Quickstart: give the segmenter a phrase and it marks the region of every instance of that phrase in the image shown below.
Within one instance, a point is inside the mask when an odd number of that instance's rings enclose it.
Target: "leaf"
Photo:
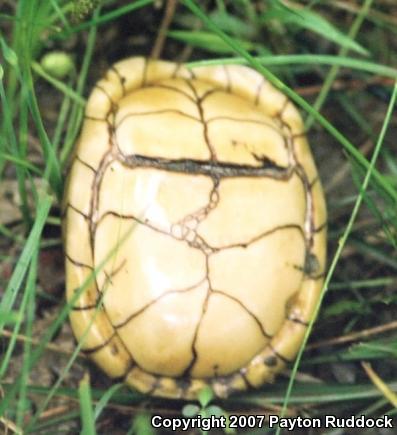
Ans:
[[[94,419],[97,420],[100,415],[105,408],[108,403],[116,392],[117,392],[124,387],[124,383],[118,383],[113,385],[105,392],[97,403],[94,410]]]
[[[133,424],[133,428],[132,433],[138,435],[156,435],[156,431],[153,427],[151,423],[151,417],[148,413],[144,412],[138,414],[134,417]]]
[[[92,402],[92,396],[90,383],[90,379],[88,373],[85,373],[83,378],[79,384],[79,398],[81,413],[82,426],[81,435],[96,435],[95,422],[93,413]]]
[[[329,40],[343,47],[345,47],[363,55],[369,55],[368,51],[355,41],[343,33],[332,24],[320,15],[306,8],[293,8],[285,6],[279,0],[270,2],[273,3],[268,10],[262,15],[261,20],[266,23],[270,20],[276,20],[284,24],[292,24],[316,33]]]
[[[218,417],[225,416],[225,412],[223,409],[216,405],[209,405],[211,406],[207,407],[207,412],[208,416],[213,416]]]
[[[350,313],[361,314],[361,315],[371,313],[370,308],[365,305],[361,302],[347,299],[343,299],[339,301],[324,309],[323,314],[324,318],[328,318],[334,316]]]
[[[0,304],[0,317],[0,336],[4,326],[5,320],[4,313],[8,313],[12,309],[19,292],[20,291],[28,268],[33,255],[39,243],[40,237],[52,203],[52,198],[47,195],[44,195],[38,204],[35,222],[33,226],[20,256],[9,281],[6,289],[3,294]]]
[[[198,400],[202,408],[205,408],[211,401],[214,397],[214,393],[211,387],[210,386],[206,386],[199,392],[198,396]]]
[[[168,36],[177,40],[182,41],[188,44],[211,52],[220,53],[234,53],[234,50],[227,44],[218,36],[210,32],[200,31],[185,31],[180,30],[176,31],[169,31],[167,34]],[[255,44],[248,41],[243,41],[239,40],[239,42],[246,50],[251,51],[255,49]]]
[[[198,415],[198,414],[200,410],[199,406],[192,404],[186,404],[182,409],[182,415],[186,417],[192,417]]]
[[[1,48],[4,58],[11,66],[16,67],[18,64],[18,58],[14,50],[7,45],[5,41],[1,36],[0,38],[0,42]]]
[[[237,37],[244,38],[252,39],[254,37],[255,31],[254,27],[246,22],[234,16],[219,10],[217,10],[210,14],[211,20],[222,30]]]

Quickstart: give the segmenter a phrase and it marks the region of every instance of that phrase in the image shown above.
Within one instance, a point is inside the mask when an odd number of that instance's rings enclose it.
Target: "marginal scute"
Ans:
[[[320,182],[316,181],[311,188],[311,192],[314,197],[319,198],[316,202],[313,213],[313,219],[314,229],[316,230],[325,225],[327,221],[327,217],[326,206],[322,187]]]
[[[195,90],[192,84],[194,81],[187,80],[179,77],[177,78],[172,78],[166,79],[152,85],[150,86],[166,89],[172,92],[179,93],[186,96],[188,99],[195,100],[196,96]],[[209,85],[207,89],[212,89]]]
[[[287,101],[287,97],[276,89],[265,79],[257,91],[257,103],[258,107],[265,111],[269,116],[274,117],[279,117],[282,111],[285,106]]]
[[[107,151],[110,150],[111,144],[109,136],[109,129],[106,120],[86,119],[78,143],[76,147],[78,156],[80,160],[90,165],[93,169],[97,170],[99,167]],[[88,182],[87,187],[91,188]]]
[[[231,84],[231,92],[238,95],[256,105],[257,99],[257,94],[264,80],[263,76],[256,71],[250,68],[244,66],[232,65],[226,66],[229,76]]]
[[[90,117],[103,119],[113,110],[116,103],[121,97],[123,93],[123,88],[116,73],[112,74],[108,74],[108,77],[99,81],[91,94],[86,106],[85,115],[86,117]]]
[[[241,374],[237,372],[237,373],[223,380],[222,378],[216,378],[212,385],[211,385],[214,391],[217,396],[222,398],[226,398],[230,395],[239,391],[246,390],[248,386],[244,378]]]
[[[111,378],[120,378],[126,374],[133,363],[121,340],[117,336],[113,336],[109,343],[98,350],[89,354],[90,358]],[[114,346],[117,346],[117,353],[114,352]]]
[[[276,373],[280,372],[285,366],[284,362],[274,354],[274,352],[270,346],[267,346],[261,353],[261,354],[252,359],[245,370],[245,375],[251,386],[258,387],[262,386],[264,382],[272,382]]]
[[[93,269],[82,266],[78,266],[72,267],[73,265],[67,256],[66,261],[68,264],[67,274],[66,278],[68,283],[67,292],[68,301],[74,298],[75,302],[72,307],[72,309],[77,308],[91,307],[96,305],[98,298],[97,290],[95,284],[95,279]],[[78,298],[76,295],[78,292]]]
[[[289,101],[283,109],[281,115],[282,121],[287,124],[290,128],[293,135],[302,135],[304,132],[304,127],[302,119],[296,107]]]
[[[114,68],[118,71],[120,77],[124,78],[124,87],[126,92],[133,90],[142,86],[145,69],[146,62],[145,58],[141,57],[134,57],[132,58],[125,59],[114,64]]]
[[[290,321],[286,321],[277,335],[277,339],[273,339],[271,344],[273,348],[277,354],[282,360],[290,361],[294,358],[300,347],[306,331],[306,326],[297,322]]]
[[[128,373],[125,379],[126,383],[139,391],[143,393],[147,393],[151,392],[155,388],[157,381],[157,377],[141,369],[137,366],[134,366]]]
[[[90,245],[90,235],[88,222],[82,215],[69,206],[66,211],[66,223],[67,221],[66,229],[68,236],[65,243],[65,248],[66,254],[75,262],[92,266],[92,253]]]
[[[311,153],[307,139],[303,136],[300,135],[293,138],[293,150],[295,159],[298,164],[304,165],[305,172],[309,183],[312,183],[318,176],[317,170],[314,162],[311,157]]]
[[[76,337],[82,344],[82,350],[88,350],[99,349],[107,343],[114,334],[114,329],[112,325],[109,321],[105,313],[100,309],[92,308],[93,309],[77,310],[71,310],[70,317]]]
[[[145,76],[145,84],[148,85],[158,82],[166,78],[170,78],[175,76],[180,77],[190,78],[190,75],[187,70],[183,66],[179,66],[173,62],[161,61],[157,61],[149,60],[146,67]]]
[[[192,69],[195,79],[212,85],[216,89],[220,89],[226,91],[228,90],[229,83],[228,79],[227,70],[222,66],[204,66],[202,67],[197,67]]]
[[[326,253],[326,247],[324,243],[324,238],[326,237],[327,231],[326,226],[323,226],[320,231],[314,234],[312,245],[312,252],[316,253],[316,257],[318,262],[320,266],[318,271],[313,278],[319,279],[320,278],[324,278],[325,269]],[[320,279],[320,284],[322,284],[322,279]],[[311,277],[306,277],[309,278]]]
[[[69,177],[72,178],[82,179],[85,180],[84,184],[72,184],[69,189],[70,202],[69,204],[74,208],[78,210],[83,214],[88,215],[89,211],[89,202],[87,202],[87,198],[90,194],[92,183],[93,185],[94,175],[92,169],[85,165],[78,159],[74,159],[74,161],[70,173]]]
[[[301,323],[305,324],[309,323],[314,313],[318,299],[319,298],[322,286],[322,281],[315,280],[309,279],[305,279],[299,292],[295,297],[294,304],[289,306],[285,316],[290,319],[295,320]]]
[[[67,299],[71,305],[70,319],[74,333],[89,357],[109,376],[124,379],[127,384],[143,393],[175,399],[196,399],[204,386],[211,386],[218,398],[269,383],[297,353],[319,301],[325,269],[326,251],[326,208],[320,181],[303,130],[300,114],[288,100],[258,73],[243,66],[196,67],[192,70],[174,63],[133,57],[115,64],[94,89],[88,101],[84,125],[75,150],[63,203],[63,229],[65,238]]]

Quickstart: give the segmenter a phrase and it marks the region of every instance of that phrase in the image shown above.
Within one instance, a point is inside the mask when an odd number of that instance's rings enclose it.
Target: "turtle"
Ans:
[[[255,70],[243,65],[217,65],[190,67],[168,61],[131,57],[115,63],[95,86],[86,105],[83,127],[72,157],[63,201],[63,226],[66,269],[66,295],[71,306],[70,319],[74,334],[84,352],[111,378],[124,380],[126,384],[142,393],[165,398],[193,400],[204,387],[211,387],[217,397],[224,398],[235,392],[258,388],[271,381],[295,357],[301,345],[308,325],[315,313],[324,279],[327,223],[326,206],[320,179],[307,141],[301,116],[290,100]]]

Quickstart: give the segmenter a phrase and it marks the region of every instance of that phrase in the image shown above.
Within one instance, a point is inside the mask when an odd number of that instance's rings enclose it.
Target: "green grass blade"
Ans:
[[[234,51],[223,39],[211,32],[201,31],[190,31],[176,30],[174,31],[170,31],[166,34],[172,38],[183,42],[192,46],[200,48],[204,50],[216,53],[223,54],[230,53]],[[238,40],[239,44],[246,50],[250,51],[254,50],[256,45],[250,41]]]
[[[29,266],[30,262],[39,243],[40,237],[52,203],[52,198],[47,195],[44,195],[38,205],[36,217],[35,221],[24,248],[5,291],[0,304],[0,336],[3,330],[5,314],[11,310],[19,292],[27,270]]]
[[[291,55],[277,55],[253,56],[254,59],[262,65],[269,67],[276,66],[284,66],[289,67],[292,65],[308,65],[308,68],[312,69],[314,65],[332,65],[357,70],[395,79],[397,79],[397,68],[395,68],[380,64],[347,56],[326,55],[316,54],[295,54]],[[235,57],[233,58],[219,58],[208,60],[202,60],[190,62],[185,65],[190,68],[202,66],[229,64],[237,64],[246,65],[251,63],[244,57]]]
[[[38,245],[31,260],[24,297],[27,301],[25,318],[26,326],[25,336],[32,337],[33,333],[33,325],[35,317],[35,310],[36,306],[35,302],[36,294],[36,285],[39,248]],[[25,414],[25,408],[29,400],[27,392],[27,387],[29,380],[29,366],[31,351],[31,342],[28,340],[24,342],[23,350],[24,348],[22,367],[20,376],[21,380],[19,391],[17,409],[17,416],[16,421],[18,426],[22,427]]]
[[[32,62],[32,68],[36,73],[47,81],[54,86],[54,87],[72,100],[77,104],[84,108],[86,100],[68,86],[62,81],[55,78],[46,72],[37,62]]]
[[[99,417],[100,415],[107,405],[112,398],[117,392],[125,387],[125,384],[121,383],[117,383],[117,384],[112,385],[103,395],[97,403],[94,410],[94,416],[95,422]]]
[[[330,70],[326,77],[322,88],[313,105],[313,108],[319,111],[322,107],[337,76],[340,67],[334,65]],[[371,7],[373,0],[365,0],[360,12],[355,19],[352,25],[348,35],[351,41],[356,37],[361,26]],[[309,130],[315,120],[312,115],[309,115],[305,123],[305,127]],[[351,47],[347,45],[343,45],[339,53],[340,56],[345,56]]]
[[[60,160],[62,168],[65,168],[71,151],[75,143],[80,127],[83,114],[83,109],[79,104],[73,103],[64,142],[63,146],[60,153]],[[87,42],[86,48],[83,59],[81,70],[78,76],[76,91],[78,95],[82,94],[84,89],[86,80],[94,49],[97,32],[96,27],[92,27],[89,32]],[[94,14],[94,20],[99,16],[100,10],[98,7]]]
[[[79,384],[79,401],[80,405],[81,413],[82,426],[81,435],[96,435],[94,416],[93,412],[91,391],[90,382],[88,373],[86,373],[82,379]]]
[[[349,49],[363,55],[368,55],[368,51],[355,41],[349,36],[347,36],[328,21],[320,15],[306,8],[288,7],[277,0],[273,0],[270,7],[261,17],[262,21],[265,23],[270,20],[276,20],[288,26],[294,25],[299,28],[306,29],[318,34],[324,38],[333,42],[347,49]]]
[[[32,255],[32,261],[30,262],[27,282],[26,291],[24,292],[20,307],[19,308],[15,324],[10,338],[8,344],[7,349],[3,354],[0,366],[0,379],[3,378],[9,365],[13,351],[17,342],[17,335],[18,335],[24,320],[24,313],[27,309],[28,303],[30,300],[30,295],[32,283],[34,282],[35,276],[33,275],[37,266],[36,260],[37,252],[37,248],[35,245],[35,249]]]
[[[34,90],[32,75],[30,69],[26,76],[26,89],[28,102],[32,117],[34,121],[40,140],[46,164],[46,171],[48,174],[50,184],[52,189],[60,202],[62,195],[63,186],[60,164],[55,153],[54,148],[47,135],[42,119]]]

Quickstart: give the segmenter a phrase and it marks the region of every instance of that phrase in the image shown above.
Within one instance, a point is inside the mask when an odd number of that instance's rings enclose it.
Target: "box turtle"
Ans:
[[[257,388],[271,380],[297,353],[319,297],[323,281],[326,245],[326,209],[321,184],[306,140],[300,115],[290,101],[259,74],[248,67],[231,65],[189,68],[175,63],[134,57],[116,63],[96,85],[88,100],[83,128],[74,153],[66,188],[63,213],[67,298],[73,302],[70,315],[73,330],[83,349],[108,376],[124,379],[127,384],[142,392],[163,397],[193,399],[204,386],[210,385],[218,397],[225,397],[235,391]]]

